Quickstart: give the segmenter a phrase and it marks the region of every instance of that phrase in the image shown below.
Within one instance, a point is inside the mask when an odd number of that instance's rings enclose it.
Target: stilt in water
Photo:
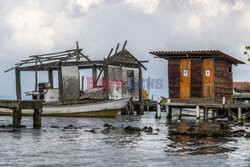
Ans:
[[[22,111],[19,106],[14,108],[13,109],[13,114],[12,112],[13,122],[13,127],[20,127],[21,123],[22,113]]]
[[[170,122],[172,119],[172,107],[171,106],[167,106],[167,118]]]
[[[199,120],[200,118],[200,107],[198,106],[196,106],[196,119]]]
[[[181,120],[182,116],[182,108],[180,108],[179,111],[179,120]]]
[[[38,108],[40,109],[34,109],[33,118],[33,128],[38,129],[42,128],[41,127],[41,118],[42,108]]]
[[[161,108],[160,104],[161,100],[159,98],[157,101],[157,112],[155,114],[156,119],[157,118],[161,118]]]
[[[241,122],[242,120],[242,111],[240,107],[238,109],[238,121]]]

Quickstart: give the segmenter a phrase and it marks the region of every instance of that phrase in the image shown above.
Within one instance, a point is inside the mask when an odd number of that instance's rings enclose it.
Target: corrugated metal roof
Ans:
[[[218,50],[192,50],[190,51],[152,51],[148,53],[152,54],[158,56],[158,57],[168,59],[169,57],[173,57],[186,56],[186,57],[193,56],[198,56],[202,57],[209,56],[213,57],[216,56],[228,59],[232,61],[237,64],[245,64],[244,62],[233,57],[225,53]]]

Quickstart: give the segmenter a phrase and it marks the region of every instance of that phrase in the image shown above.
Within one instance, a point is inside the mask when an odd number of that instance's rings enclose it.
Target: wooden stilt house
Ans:
[[[233,86],[232,69],[232,65],[244,64],[245,63],[232,57],[218,50],[203,50],[201,51],[163,51],[149,52],[152,54],[160,58],[168,60],[168,74],[169,98],[179,100],[190,100],[213,101],[222,101],[224,96],[228,102],[232,102]]]

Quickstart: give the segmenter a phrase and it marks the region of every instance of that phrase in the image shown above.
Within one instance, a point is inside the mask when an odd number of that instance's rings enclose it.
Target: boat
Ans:
[[[114,100],[109,100],[97,102],[81,104],[61,105],[47,105],[43,106],[43,109],[42,116],[46,116],[65,117],[108,117],[115,118],[121,109],[125,108],[130,100],[127,98],[124,99]],[[12,110],[3,108],[0,108],[0,115],[12,115]],[[29,116],[33,115],[34,110],[22,110],[22,115],[27,116]]]

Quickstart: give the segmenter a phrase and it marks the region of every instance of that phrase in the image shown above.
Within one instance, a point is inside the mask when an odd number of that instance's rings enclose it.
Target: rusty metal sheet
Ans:
[[[181,76],[180,83],[180,98],[185,99],[189,99],[190,97],[190,87],[191,65],[191,60],[189,59],[181,59],[180,62],[180,78]]]
[[[209,59],[203,59],[202,68],[202,72],[203,88],[203,97],[206,98],[213,98],[214,96],[214,78],[213,63],[213,59],[211,58]]]

